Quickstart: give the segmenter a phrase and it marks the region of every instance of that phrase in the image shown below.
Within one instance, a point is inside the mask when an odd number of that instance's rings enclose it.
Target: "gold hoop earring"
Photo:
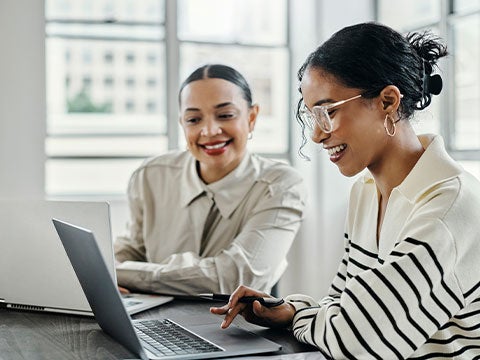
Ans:
[[[396,130],[396,122],[390,114],[386,114],[386,116],[384,122],[384,127],[386,132],[388,136],[392,137],[395,136]],[[392,129],[390,132],[388,125],[388,121],[390,121]]]

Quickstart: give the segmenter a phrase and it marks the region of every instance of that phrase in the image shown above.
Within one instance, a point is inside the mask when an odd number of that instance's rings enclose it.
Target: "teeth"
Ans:
[[[331,156],[345,149],[346,147],[345,143],[340,145],[327,149],[329,155]]]
[[[220,143],[215,145],[205,145],[205,148],[210,150],[211,149],[218,149],[224,147],[226,144],[226,142],[222,142],[224,143]]]

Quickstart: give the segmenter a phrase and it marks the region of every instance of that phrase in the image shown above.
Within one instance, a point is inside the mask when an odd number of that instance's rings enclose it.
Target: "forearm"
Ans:
[[[159,264],[155,263],[144,262],[126,261],[117,267],[117,278],[119,285],[135,290],[146,292],[169,294],[179,294],[190,295],[208,291],[209,292],[219,292],[217,270],[212,259],[201,259],[195,256],[191,253],[185,253],[181,254],[176,254],[172,256],[164,262]]]
[[[115,258],[118,262],[131,261],[145,261],[146,259],[145,254],[145,250],[144,246],[136,242],[133,242],[130,238],[126,237],[118,237],[115,242],[114,245]]]
[[[294,317],[293,326],[294,335],[301,341],[314,345],[333,358],[358,357],[367,356],[385,358],[408,358],[445,324],[449,321],[450,317],[459,310],[459,303],[440,287],[419,289],[422,299],[417,299],[408,288],[400,288],[401,281],[396,277],[397,271],[394,266],[387,266],[383,268],[370,270],[350,280],[341,297],[324,299],[321,305],[312,306],[310,301],[293,303],[297,310]],[[449,274],[442,280],[455,290],[455,281]],[[421,274],[417,274],[418,287],[425,286]],[[441,304],[446,311],[439,308],[437,304]]]
[[[161,263],[153,263],[134,261],[127,261],[117,266],[117,278],[119,285],[132,289],[148,292],[179,294],[195,294],[201,292],[218,292],[227,293],[231,292],[240,284],[247,284],[268,292],[274,281],[271,274],[282,268],[271,266],[266,258],[261,262],[252,261],[241,247],[234,245],[214,257],[202,258],[190,252],[173,255]]]

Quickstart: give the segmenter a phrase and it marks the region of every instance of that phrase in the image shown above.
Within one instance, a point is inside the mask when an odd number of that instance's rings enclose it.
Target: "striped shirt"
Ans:
[[[301,341],[315,345],[327,358],[342,359],[437,359],[441,358],[470,359],[480,357],[480,228],[478,221],[480,210],[480,183],[453,161],[446,152],[441,137],[424,135],[419,137],[426,150],[410,173],[398,187],[394,188],[390,196],[377,247],[376,230],[378,203],[376,186],[370,173],[359,179],[352,188],[346,225],[345,252],[337,274],[332,283],[327,297],[318,302],[304,295],[291,295],[286,298],[296,309],[292,328],[295,336]]]

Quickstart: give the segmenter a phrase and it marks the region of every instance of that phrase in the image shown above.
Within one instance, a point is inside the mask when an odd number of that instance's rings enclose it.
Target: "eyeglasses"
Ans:
[[[344,104],[350,101],[360,98],[362,95],[360,94],[353,97],[333,103],[326,105],[318,105],[313,107],[311,112],[305,105],[299,112],[301,118],[304,122],[307,128],[313,133],[316,123],[324,133],[331,133],[333,130],[333,122],[330,117],[329,110]]]

